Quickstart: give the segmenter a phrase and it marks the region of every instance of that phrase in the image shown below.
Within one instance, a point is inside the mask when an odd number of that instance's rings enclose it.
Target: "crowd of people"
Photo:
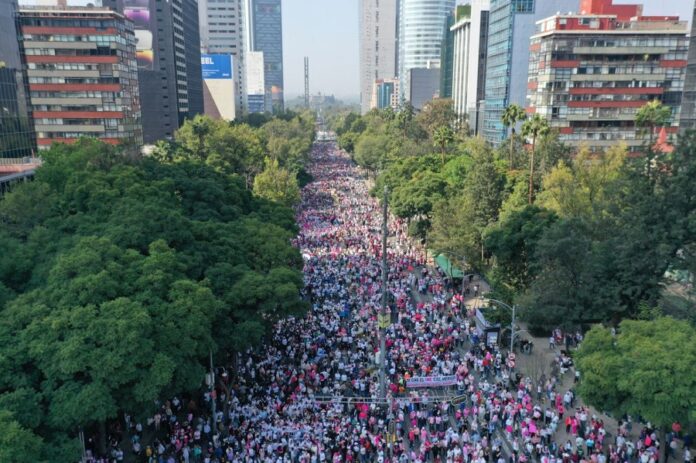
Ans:
[[[625,428],[610,443],[603,422],[575,403],[574,392],[562,389],[556,374],[532,379],[517,372],[515,355],[485,342],[461,295],[449,294],[443,275],[427,268],[424,252],[409,239],[404,222],[389,218],[388,297],[390,324],[386,331],[386,401],[379,392],[378,315],[382,301],[381,246],[381,210],[377,201],[370,197],[367,182],[348,156],[332,143],[315,143],[310,169],[313,181],[305,187],[296,217],[301,230],[296,240],[305,261],[305,294],[312,308],[304,317],[284,319],[276,324],[270,343],[238,355],[236,365],[222,375],[213,394],[207,391],[200,397],[171,399],[161,405],[161,410],[144,424],[128,419],[126,425],[132,453],[142,461],[162,463],[305,463],[400,462],[479,463],[490,462],[595,463],[652,462],[657,440],[650,429],[633,445]],[[413,378],[454,376],[456,384],[436,389],[408,387]],[[142,444],[144,431],[158,437],[148,445]],[[125,458],[117,442],[113,447],[117,460]],[[557,436],[565,431],[569,440],[557,444]],[[570,347],[570,337],[557,339]]]

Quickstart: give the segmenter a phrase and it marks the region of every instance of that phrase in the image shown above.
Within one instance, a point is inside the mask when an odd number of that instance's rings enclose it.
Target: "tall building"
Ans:
[[[20,12],[21,33],[26,57],[30,97],[38,146],[43,150],[55,142],[72,142],[83,136],[95,137],[112,144],[127,143],[141,146],[142,142],[141,110],[136,57],[136,40],[132,23],[122,15],[106,8],[82,7],[21,7]]]
[[[454,33],[451,29],[457,19],[463,16],[468,16],[467,10],[471,7],[468,5],[458,5],[454,11],[449,13],[445,20],[440,61],[441,68],[440,79],[440,88],[439,93],[441,98],[452,98],[453,71],[454,63]]]
[[[137,52],[138,74],[142,107],[143,137],[145,144],[151,144],[161,139],[171,139],[176,131],[185,120],[203,112],[203,97],[197,0],[170,0],[165,2],[158,0],[102,0],[103,5],[123,14],[134,23],[137,42]]]
[[[427,68],[431,62],[439,62],[441,57],[441,48],[444,36],[444,27],[447,16],[455,7],[455,0],[401,0],[400,3],[398,32],[399,36],[398,44],[399,48],[398,67],[399,65],[400,90],[403,96],[407,98],[410,94],[410,70],[416,68]]]
[[[359,0],[360,66],[361,110],[363,114],[370,109],[374,85],[377,80],[393,80],[397,74],[397,61],[398,55],[397,38],[398,0]]]
[[[601,151],[620,142],[627,143],[630,152],[639,153],[644,140],[635,124],[636,111],[651,100],[660,100],[672,110],[672,126],[666,129],[667,133],[675,133],[678,127],[688,45],[687,24],[676,16],[642,17],[642,5],[612,5],[612,0],[583,1],[582,14],[558,14],[537,22],[537,32],[530,41],[528,112],[535,112],[547,118],[551,126],[559,129],[561,139],[569,145],[577,147],[586,146],[594,151]]]
[[[409,80],[410,84],[408,98],[414,109],[421,110],[427,102],[439,97],[440,83],[440,70],[439,66],[429,64],[427,67],[419,68],[413,68],[409,70]]]
[[[658,100],[670,107],[672,114],[671,126],[666,129],[666,133],[676,133],[678,129],[688,47],[687,23],[676,17],[642,17],[642,5],[613,5],[611,0],[590,0],[581,2],[581,14],[557,14],[537,22],[537,33],[531,38],[530,51],[527,112],[539,114],[547,118],[551,126],[559,130],[561,139],[568,144],[577,148],[585,146],[594,151],[601,151],[620,142],[626,143],[630,152],[639,153],[645,139],[635,124],[635,117],[638,110],[651,100]]]
[[[198,0],[198,8],[201,50],[202,54],[224,54],[231,55],[234,65],[235,95],[235,114],[242,114],[247,111],[246,90],[246,42],[247,26],[245,22],[246,0]]]
[[[202,73],[203,79],[204,113],[212,118],[233,121],[236,117],[235,107],[236,95],[236,88],[233,71],[234,67],[232,55],[226,54],[202,54],[201,59]]]
[[[474,134],[478,134],[480,127],[480,110],[484,95],[486,72],[487,40],[488,36],[488,20],[490,4],[490,0],[473,0],[471,4],[457,15],[457,22],[450,27],[453,38],[452,95],[454,110],[460,118],[468,120],[469,126]]]
[[[36,146],[26,75],[26,66],[23,59],[23,43],[19,29],[17,0],[0,0],[0,158],[13,158],[29,156],[35,151]]]
[[[265,113],[265,92],[264,63],[263,52],[246,52],[246,88],[248,104],[248,113]]]
[[[284,111],[283,45],[282,36],[282,15],[281,0],[248,0],[247,10],[249,29],[249,42],[248,51],[263,52],[264,66],[265,94],[266,111],[273,112]]]
[[[688,130],[692,130],[696,129],[696,4],[694,7],[694,13],[692,21],[692,28],[690,36],[690,41],[684,88],[682,99],[680,129],[682,133]]]
[[[486,67],[485,106],[483,117],[482,136],[496,147],[507,137],[507,131],[501,120],[505,107],[511,104],[525,105],[527,89],[527,75],[529,63],[529,38],[535,33],[536,21],[559,12],[577,11],[580,0],[491,0],[489,20],[488,51]]]

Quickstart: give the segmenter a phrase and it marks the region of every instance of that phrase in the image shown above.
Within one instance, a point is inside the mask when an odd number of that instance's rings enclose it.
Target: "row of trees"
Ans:
[[[0,432],[0,460],[10,462],[75,461],[79,455],[77,432],[82,429],[104,436],[106,424],[123,412],[139,418],[151,412],[157,400],[196,390],[202,385],[210,352],[222,363],[228,354],[261,342],[270,325],[280,317],[302,314],[307,307],[299,295],[303,285],[301,255],[290,243],[297,231],[291,206],[298,200],[298,182],[312,141],[313,119],[304,115],[282,120],[271,120],[256,128],[246,124],[230,124],[201,117],[185,123],[172,143],[159,143],[154,156],[143,158],[126,157],[120,150],[87,138],[72,146],[56,145],[43,154],[44,162],[34,181],[23,185],[0,200]]]
[[[693,268],[693,230],[696,206],[688,185],[696,165],[688,153],[694,148],[694,138],[685,136],[672,154],[655,153],[651,137],[646,136],[646,156],[631,158],[620,144],[599,155],[583,149],[574,154],[540,116],[527,117],[519,107],[506,110],[503,122],[513,128],[522,121],[522,138],[513,131],[508,141],[495,150],[480,139],[466,136],[466,126],[453,113],[450,100],[435,100],[416,115],[407,107],[402,112],[374,111],[362,117],[355,115],[332,121],[342,146],[352,151],[356,161],[376,177],[376,192],[388,185],[393,213],[409,221],[410,232],[424,241],[430,249],[444,253],[461,264],[486,274],[500,297],[521,304],[533,329],[547,329],[559,326],[570,327],[637,316],[642,304],[658,305],[667,269]],[[648,104],[637,116],[652,135],[664,112],[657,103]]]
[[[287,112],[283,116],[269,119],[263,116],[251,115],[249,121],[232,123],[199,115],[185,122],[177,132],[173,142],[162,141],[158,143],[152,156],[164,162],[177,162],[183,160],[198,160],[222,173],[239,175],[244,178],[246,186],[260,196],[293,207],[299,200],[299,188],[309,180],[306,168],[310,149],[314,139],[315,117],[309,112],[298,114]]]

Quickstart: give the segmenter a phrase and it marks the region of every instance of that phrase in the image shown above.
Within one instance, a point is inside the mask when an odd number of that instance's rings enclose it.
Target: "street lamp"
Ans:
[[[497,304],[511,311],[512,316],[511,327],[511,341],[510,352],[514,352],[515,327],[516,315],[516,304],[511,306],[501,301],[494,299],[487,298],[486,300]]]

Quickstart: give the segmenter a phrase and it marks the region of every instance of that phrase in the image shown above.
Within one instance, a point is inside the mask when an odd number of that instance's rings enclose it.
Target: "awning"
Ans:
[[[456,267],[452,263],[444,254],[441,254],[435,257],[435,261],[440,269],[444,272],[447,277],[451,278],[460,279],[464,277],[464,273]]]

